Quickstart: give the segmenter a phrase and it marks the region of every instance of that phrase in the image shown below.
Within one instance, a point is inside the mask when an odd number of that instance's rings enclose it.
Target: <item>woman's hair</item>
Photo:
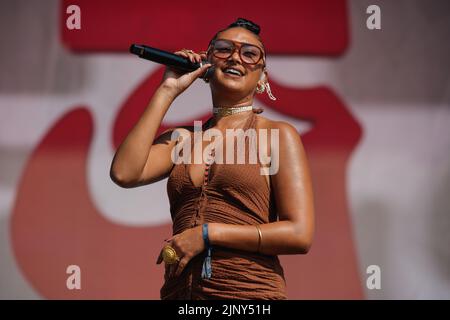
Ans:
[[[253,22],[249,20],[243,18],[239,18],[234,22],[232,23],[227,27],[217,32],[211,40],[208,46],[209,48],[210,43],[216,39],[217,39],[218,34],[222,32],[231,28],[237,27],[241,27],[246,29],[253,33],[261,43],[264,49],[264,46],[260,37],[259,34],[261,30],[260,26]]]

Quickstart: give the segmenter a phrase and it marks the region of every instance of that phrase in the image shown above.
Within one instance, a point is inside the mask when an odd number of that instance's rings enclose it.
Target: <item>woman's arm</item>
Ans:
[[[281,254],[303,254],[307,253],[312,243],[314,228],[314,217],[313,194],[308,162],[300,137],[295,128],[285,122],[277,122],[274,128],[279,130],[279,168],[277,173],[271,176],[272,188],[274,193],[279,221],[271,223],[260,225],[262,236],[260,248],[261,253],[274,255]],[[232,248],[256,252],[258,247],[259,235],[256,227],[247,225],[235,225],[212,223],[208,225],[211,244]],[[272,154],[276,146],[271,146]]]
[[[170,158],[170,152],[175,142],[170,140],[170,135],[171,131],[163,133],[154,144],[155,136],[165,114],[175,98],[167,89],[160,87],[156,91],[147,107],[139,120],[121,144],[116,153],[111,164],[110,175],[113,181],[120,186],[128,188],[137,186],[143,184],[144,181],[155,180],[169,171],[172,165]]]
[[[204,65],[203,67],[189,73],[182,74],[170,68],[166,68],[161,84],[153,96],[148,106],[136,124],[119,147],[112,161],[110,172],[111,179],[117,184],[122,187],[129,188],[155,182],[165,177],[173,166],[171,157],[171,153],[176,141],[171,141],[171,134],[173,130],[169,130],[164,133],[155,141],[155,136],[167,111],[175,98],[190,86],[199,76],[205,72],[209,65]],[[181,56],[190,57],[185,53],[180,51],[174,53]],[[200,55],[195,55],[191,59],[201,60]]]
[[[299,135],[295,128],[285,122],[277,122],[272,129],[279,129],[279,168],[277,173],[271,176],[272,188],[275,198],[279,221],[260,225],[262,236],[259,252],[270,255],[289,254],[306,254],[311,246],[314,232],[314,211],[312,186],[307,158]],[[256,252],[258,247],[259,234],[255,225],[236,225],[217,223],[208,223],[209,239],[212,245],[220,246],[252,252]],[[171,270],[178,276],[190,260],[205,249],[202,237],[202,226],[196,226],[172,237],[167,240],[175,249],[181,258],[176,270]],[[277,146],[271,145],[271,155]],[[160,254],[157,263],[162,263],[162,258]]]

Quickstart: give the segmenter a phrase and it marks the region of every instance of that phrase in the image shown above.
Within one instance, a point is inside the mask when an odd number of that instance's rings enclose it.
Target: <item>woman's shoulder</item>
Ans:
[[[257,123],[257,128],[266,129],[277,129],[281,132],[289,134],[290,133],[294,133],[298,134],[297,130],[296,129],[293,125],[286,121],[284,121],[276,120],[265,117],[258,114],[256,116],[258,120]]]
[[[302,140],[300,134],[297,130],[293,125],[286,121],[274,120],[257,114],[257,119],[256,129],[266,129],[268,133],[268,136],[272,137],[275,129],[280,143],[286,144],[290,144],[295,143],[301,146]]]

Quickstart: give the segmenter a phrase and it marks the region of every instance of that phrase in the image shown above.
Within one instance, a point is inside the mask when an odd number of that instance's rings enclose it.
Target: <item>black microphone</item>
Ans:
[[[166,51],[158,49],[143,45],[132,44],[130,47],[130,52],[137,55],[141,58],[165,65],[170,66],[185,72],[191,72],[199,68],[208,61],[202,61],[202,64],[196,62],[192,63],[188,58],[182,57]]]

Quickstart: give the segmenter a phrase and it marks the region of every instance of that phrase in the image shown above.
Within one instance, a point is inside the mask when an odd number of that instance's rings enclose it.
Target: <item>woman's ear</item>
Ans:
[[[261,83],[266,83],[268,80],[268,74],[266,68],[264,68],[261,74],[259,81],[263,82]]]

